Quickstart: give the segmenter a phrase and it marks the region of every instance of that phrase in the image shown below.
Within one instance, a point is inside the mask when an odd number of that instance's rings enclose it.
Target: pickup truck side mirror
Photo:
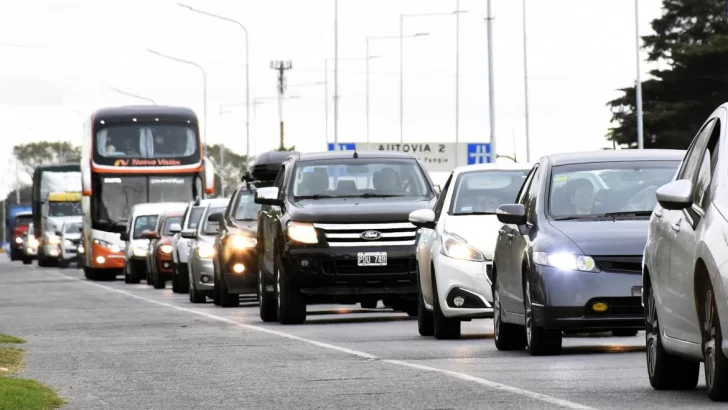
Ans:
[[[254,202],[258,204],[265,205],[271,205],[282,206],[284,202],[278,198],[279,194],[279,191],[277,187],[266,187],[262,188],[258,188],[255,193]]]
[[[170,225],[169,231],[173,234],[180,233],[182,230],[181,225],[178,223],[174,223]]]
[[[208,222],[212,222],[219,223],[217,224],[223,223],[223,214],[220,212],[216,212],[211,214],[207,217]]]
[[[189,229],[181,231],[181,236],[182,238],[191,239],[195,239],[196,237],[196,231],[191,229]]]
[[[129,233],[127,232],[122,232],[124,233],[120,233],[120,239],[125,242],[128,242],[129,240]]]

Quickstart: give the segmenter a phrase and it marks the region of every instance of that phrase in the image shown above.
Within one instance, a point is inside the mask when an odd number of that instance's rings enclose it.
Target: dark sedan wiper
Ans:
[[[493,212],[484,212],[486,211],[480,212],[474,211],[472,212],[458,212],[453,214],[453,216],[462,215],[494,215],[497,213]]]
[[[572,215],[574,216],[555,217],[554,220],[557,221],[574,220],[581,219],[594,218],[598,216],[592,215]]]
[[[295,201],[296,200],[302,200],[311,199],[315,200],[319,199],[336,198],[336,196],[321,194],[313,194],[315,195],[310,195],[294,196]]]
[[[627,211],[611,212],[602,214],[601,216],[606,217],[632,216],[650,216],[652,213],[652,211],[645,211],[639,210],[641,211]]]

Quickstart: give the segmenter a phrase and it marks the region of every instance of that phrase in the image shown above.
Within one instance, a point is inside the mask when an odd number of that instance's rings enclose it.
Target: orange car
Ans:
[[[150,234],[149,252],[147,259],[147,269],[149,281],[157,289],[163,289],[166,285],[166,281],[171,280],[174,270],[172,250],[173,252],[172,241],[174,234],[169,230],[174,224],[181,224],[184,215],[179,213],[165,213],[160,216],[154,232]]]

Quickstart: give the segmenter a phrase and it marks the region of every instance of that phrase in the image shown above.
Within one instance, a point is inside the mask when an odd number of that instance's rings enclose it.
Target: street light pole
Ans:
[[[156,105],[156,103],[153,99],[139,95],[128,92],[125,91],[114,87],[108,87],[112,90],[123,95],[124,95],[141,100],[143,100],[148,102],[154,105]]]
[[[428,33],[417,33],[413,35],[403,36],[368,36],[366,40],[366,115],[366,125],[367,147],[370,142],[370,78],[369,61],[372,59],[380,57],[378,56],[370,56],[369,49],[370,51],[370,40],[387,39],[400,39],[424,36],[430,35]]]
[[[400,14],[400,31],[399,35],[400,41],[400,71],[399,75],[400,79],[400,144],[403,143],[403,114],[404,96],[403,75],[404,69],[403,64],[404,60],[403,56],[404,32],[404,28],[403,26],[405,17],[426,17],[459,15],[461,13],[466,13],[468,11],[456,9],[455,11],[448,13],[430,13],[408,14]],[[458,31],[459,33],[459,19],[457,19]]]
[[[334,29],[335,33],[334,40],[335,44],[334,57],[334,150],[338,151],[338,110],[339,106],[338,79],[338,6],[338,0],[334,0],[335,15],[334,24]]]
[[[529,102],[528,97],[528,75],[527,52],[527,36],[526,13],[526,0],[523,0],[523,44],[524,76],[524,87],[525,119],[526,152],[526,161],[529,162],[531,157],[530,146]]]
[[[243,30],[245,37],[245,57],[246,61],[245,66],[246,102],[246,162],[250,162],[250,103],[249,60],[249,37],[247,28],[239,21],[215,14],[200,10],[184,4],[178,3],[182,7],[186,8],[194,12],[229,22],[235,24]]]
[[[487,5],[487,18],[486,16],[487,30],[488,56],[489,92],[489,110],[491,157],[493,158],[494,163],[498,158],[496,149],[495,114],[494,80],[493,49],[493,44],[492,39],[493,35],[492,30],[493,19],[491,5],[491,0],[488,0]],[[514,144],[514,158],[515,156],[515,142]]]
[[[455,63],[455,145],[456,149],[455,162],[455,167],[459,166],[459,157],[458,153],[459,143],[459,81],[460,59],[459,49],[460,43],[460,13],[455,13],[456,19],[456,39],[455,56],[456,54]],[[456,0],[456,11],[460,9],[460,1]]]
[[[641,67],[640,60],[640,47],[639,24],[639,4],[638,0],[634,0],[635,10],[635,31],[636,53],[636,107],[637,125],[638,149],[644,149],[643,122],[642,99],[642,88],[640,76]]]

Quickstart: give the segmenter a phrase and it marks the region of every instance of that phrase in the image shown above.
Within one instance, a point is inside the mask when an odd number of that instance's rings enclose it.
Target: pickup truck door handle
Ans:
[[[654,211],[655,216],[658,218],[660,218],[663,214],[662,209],[658,209]]]
[[[678,232],[680,231],[681,219],[679,219],[672,225],[672,229]]]

